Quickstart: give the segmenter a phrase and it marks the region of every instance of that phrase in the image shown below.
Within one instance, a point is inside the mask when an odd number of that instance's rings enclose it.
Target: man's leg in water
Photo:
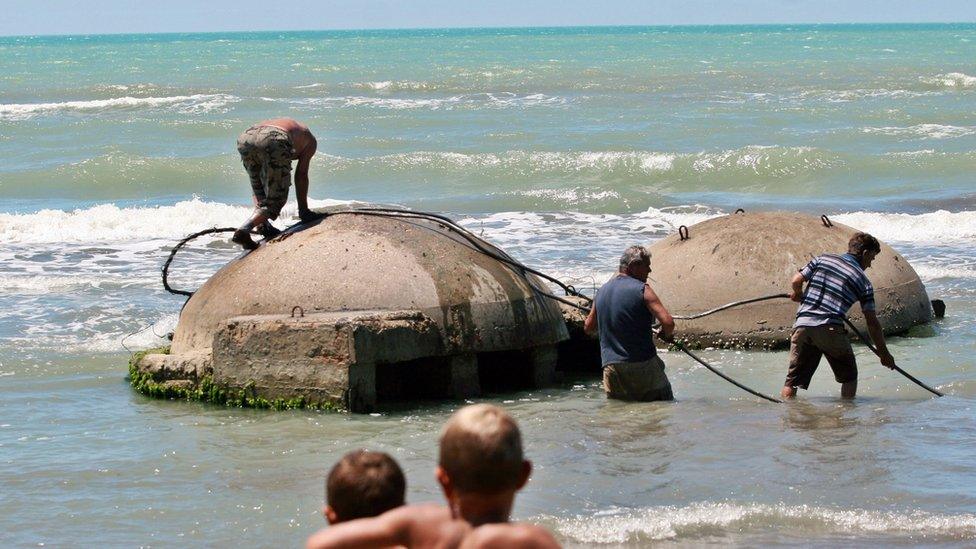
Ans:
[[[841,394],[842,398],[851,399],[855,398],[856,394],[857,386],[857,381],[841,383]]]

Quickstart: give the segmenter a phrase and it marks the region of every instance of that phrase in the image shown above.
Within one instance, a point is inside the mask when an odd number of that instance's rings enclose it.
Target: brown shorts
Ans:
[[[673,400],[672,388],[664,370],[664,362],[656,356],[644,362],[628,362],[607,364],[603,369],[603,383],[608,398],[632,401],[646,401]]]
[[[281,210],[287,201],[289,187],[291,183],[291,163],[295,153],[289,134],[280,128],[269,126],[252,126],[238,137],[237,148],[250,179],[252,190],[257,203],[255,213],[260,213],[271,219],[277,219]]]
[[[823,325],[814,327],[799,327],[794,329],[791,337],[790,360],[789,369],[784,386],[808,389],[810,381],[820,362],[822,356],[826,356],[828,362],[834,373],[835,380],[840,383],[856,382],[858,375],[855,357],[846,331],[842,325]]]

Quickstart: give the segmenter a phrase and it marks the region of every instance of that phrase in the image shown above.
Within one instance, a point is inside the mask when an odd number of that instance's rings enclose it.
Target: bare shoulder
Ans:
[[[466,531],[447,529],[459,521],[453,521],[448,507],[435,504],[422,504],[398,507],[377,517],[357,519],[332,526],[315,534],[308,539],[305,547],[323,549],[330,548],[392,546],[400,545],[415,546],[437,546],[441,540],[453,537],[460,539]]]
[[[513,547],[547,549],[561,547],[554,537],[544,528],[533,525],[521,523],[512,523],[510,524],[493,524],[485,525],[475,528],[464,540],[461,547],[465,549],[499,549]]]

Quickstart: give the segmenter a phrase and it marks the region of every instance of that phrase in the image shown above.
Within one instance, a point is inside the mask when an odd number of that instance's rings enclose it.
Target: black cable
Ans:
[[[769,401],[777,403],[782,403],[782,401],[754,390],[738,382],[715,368],[689,350],[683,344],[676,340],[672,339],[661,339],[673,345],[686,354],[691,358],[725,380],[742,389],[754,395]],[[659,331],[655,331],[655,334],[660,335]]]
[[[781,293],[779,294],[772,294],[760,297],[732,302],[704,312],[692,315],[684,316],[672,315],[673,318],[679,320],[691,320],[701,318],[727,309],[746,304],[768,300],[782,298],[789,298],[789,294]]]
[[[432,219],[442,222],[449,228],[461,235],[481,252],[509,265],[547,280],[561,287],[567,294],[582,298],[592,303],[592,300],[561,281],[547,274],[529,267],[516,260],[505,252],[483,240],[445,215],[428,212],[395,209],[389,208],[358,208],[335,213],[350,212],[354,213],[365,212],[373,212],[391,214],[395,216],[402,216],[404,215]],[[491,246],[493,250],[486,249],[483,244]]]
[[[896,365],[891,368],[897,371],[911,381],[919,386],[940,397],[945,396],[943,393],[927,385],[911,375]],[[858,336],[869,348],[876,355],[880,356],[878,351],[864,334],[857,329],[849,319],[845,317],[844,321]]]
[[[207,234],[226,232],[234,232],[237,228],[212,228],[191,234],[181,240],[174,246],[169,255],[162,268],[162,282],[165,289],[172,294],[183,295],[191,298],[194,292],[190,291],[174,289],[168,284],[168,271],[174,258],[179,250],[191,240]]]
[[[554,283],[562,288],[567,294],[582,298],[588,302],[592,303],[591,299],[555,278],[540,271],[531,268],[514,259],[506,253],[487,243],[466,229],[458,225],[445,216],[426,212],[380,208],[359,208],[330,212],[329,215],[359,215],[392,218],[407,218],[433,220],[439,222],[446,228],[458,234],[468,242],[474,249],[483,254],[511,267],[520,276],[528,282],[525,274],[529,273]],[[588,308],[567,299],[562,298],[537,287],[530,282],[529,286],[541,295],[588,313]],[[494,249],[485,248],[486,244]]]

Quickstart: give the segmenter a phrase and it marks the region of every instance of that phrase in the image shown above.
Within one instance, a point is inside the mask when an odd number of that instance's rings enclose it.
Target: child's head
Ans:
[[[324,513],[330,524],[361,518],[377,516],[391,509],[404,505],[406,482],[402,471],[396,462],[386,453],[358,450],[346,454],[331,470],[326,481],[326,505]]]
[[[460,493],[479,494],[497,494],[503,492],[515,492],[525,484],[531,470],[531,464],[524,459],[520,431],[514,420],[501,408],[486,404],[479,404],[465,407],[456,412],[444,426],[440,440],[439,467],[447,476],[453,489]]]

